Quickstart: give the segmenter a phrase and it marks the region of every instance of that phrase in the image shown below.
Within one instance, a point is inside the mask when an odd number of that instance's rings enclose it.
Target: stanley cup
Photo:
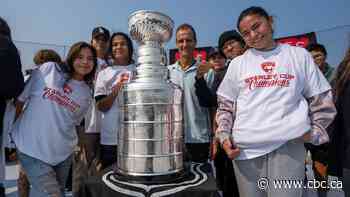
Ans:
[[[170,17],[158,12],[148,11],[137,11],[129,16],[129,31],[132,39],[139,44],[137,61],[136,76],[132,81],[124,86],[119,97],[121,105],[121,128],[118,139],[118,157],[116,172],[124,176],[141,177],[164,177],[175,176],[183,171],[183,128],[182,103],[182,91],[167,80],[166,54],[162,44],[170,40],[174,24]]]

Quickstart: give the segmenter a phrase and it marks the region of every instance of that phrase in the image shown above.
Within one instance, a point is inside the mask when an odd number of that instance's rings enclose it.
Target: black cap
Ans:
[[[240,42],[244,47],[245,43],[243,39],[239,33],[235,30],[229,30],[231,31],[226,31],[221,34],[219,38],[218,45],[219,50],[222,55],[224,55],[223,51],[223,47],[226,42],[232,40],[234,40]]]
[[[220,54],[221,56],[221,54],[218,48],[214,47],[215,48],[211,48],[208,53],[208,59],[209,59],[214,56],[218,54]]]
[[[107,39],[105,40],[109,40],[110,36],[110,34],[109,30],[108,30],[105,28],[101,26],[94,28],[92,32],[92,38],[94,38],[100,35],[102,35]]]

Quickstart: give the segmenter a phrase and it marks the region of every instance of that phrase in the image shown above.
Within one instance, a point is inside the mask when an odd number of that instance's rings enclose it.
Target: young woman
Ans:
[[[117,149],[118,135],[120,124],[118,121],[119,117],[119,105],[117,100],[117,96],[123,84],[127,82],[131,76],[132,73],[135,69],[132,58],[133,52],[133,47],[132,42],[128,36],[121,32],[112,34],[109,45],[113,63],[113,65],[106,68],[98,74],[95,86],[95,99],[97,103],[96,106],[102,112],[101,131],[100,137],[101,139],[101,156],[102,168],[106,168],[116,162],[117,154]]]
[[[238,29],[249,48],[244,54],[231,61],[229,68],[217,92],[219,105],[217,110],[218,136],[225,152],[231,159],[235,159],[233,163],[241,197],[269,196],[274,197],[285,196],[296,197],[302,195],[302,188],[282,189],[275,188],[272,181],[285,180],[304,181],[304,169],[305,151],[303,143],[307,141],[317,145],[327,142],[329,138],[325,129],[331,122],[336,112],[332,99],[331,88],[327,81],[314,63],[312,57],[305,49],[276,43],[273,38],[273,20],[262,7],[250,7],[240,14],[237,24]],[[264,187],[267,180],[270,187]]]
[[[34,62],[36,66],[40,66],[45,63],[48,62],[54,62],[58,64],[62,62],[61,58],[57,52],[53,50],[49,49],[42,49],[37,52],[34,56],[33,61]],[[19,196],[22,197],[29,197],[30,191],[30,184],[26,175],[22,167],[19,167],[19,176],[17,180],[18,192]],[[22,111],[24,102],[18,101],[20,102],[16,102],[16,116],[18,116]],[[31,78],[29,74],[28,79]],[[33,71],[32,69],[31,72]]]
[[[345,193],[345,196],[350,196],[350,48],[349,48],[343,60],[338,67],[334,80],[334,86],[335,98],[336,102],[337,114],[334,121],[329,129],[331,134],[331,142],[329,143],[328,164],[328,173],[329,175],[338,177],[343,180],[343,189]]]
[[[71,163],[73,149],[77,143],[77,136],[75,128],[82,120],[91,102],[91,82],[93,78],[97,63],[95,50],[88,44],[84,42],[78,42],[71,47],[66,60],[66,64],[59,64],[52,62],[46,63],[34,70],[30,78],[18,100],[27,103],[27,105],[15,123],[15,128],[12,135],[17,147],[19,160],[32,185],[33,189],[38,190],[41,196],[64,196],[64,186]]]

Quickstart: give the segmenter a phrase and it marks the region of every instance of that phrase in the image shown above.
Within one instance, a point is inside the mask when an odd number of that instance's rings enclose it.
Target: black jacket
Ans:
[[[216,92],[226,73],[227,69],[227,66],[226,68],[220,71],[215,72],[214,75],[214,79],[213,83],[211,87],[208,87],[206,82],[203,77],[198,79],[196,77],[195,85],[194,83],[195,88],[195,92],[198,98],[198,99],[200,106],[205,107],[212,107],[217,108],[217,97]]]
[[[344,88],[343,92],[339,97],[336,103],[337,114],[333,122],[329,128],[330,138],[329,148],[328,169],[328,174],[342,177],[342,172],[343,168],[350,169],[350,81],[348,81]]]
[[[6,105],[6,100],[17,97],[22,91],[24,87],[24,80],[23,75],[21,71],[21,63],[17,48],[15,46],[11,40],[5,36],[0,35],[0,70],[1,68],[0,75],[0,134],[2,134],[3,122],[3,118]]]

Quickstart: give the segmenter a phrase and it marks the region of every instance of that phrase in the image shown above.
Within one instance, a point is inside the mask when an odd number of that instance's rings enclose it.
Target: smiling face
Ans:
[[[123,36],[119,35],[115,36],[114,36],[111,43],[112,45],[112,55],[114,62],[128,62],[129,58],[128,42],[127,41]]]
[[[180,57],[188,58],[192,58],[193,56],[193,51],[195,50],[196,44],[196,43],[193,32],[188,28],[182,28],[184,29],[180,29],[176,34],[176,45],[179,51],[180,55]]]
[[[314,50],[315,51],[312,51],[310,52],[313,58],[315,63],[321,68],[322,68],[326,61],[326,56],[323,52]]]
[[[107,53],[108,45],[108,40],[105,35],[101,34],[97,36],[92,39],[91,44],[96,50],[97,54],[99,58],[104,58],[106,53]]]
[[[244,49],[241,43],[240,42],[233,39],[232,40],[226,41],[223,46],[222,49],[223,52],[227,58],[232,59],[233,59],[238,56],[242,54]]]
[[[221,53],[217,53],[215,54],[210,57],[209,58],[209,62],[212,67],[215,71],[218,71],[224,68],[225,66],[225,58],[221,55],[219,54]]]
[[[72,78],[76,80],[83,80],[84,78],[84,76],[88,75],[93,70],[94,64],[94,59],[93,54],[90,48],[89,48],[86,47],[81,49],[78,55],[73,62],[73,68],[74,70]]]
[[[248,46],[259,50],[267,50],[272,48],[276,45],[273,39],[273,31],[272,24],[273,26],[272,18],[267,18],[263,16],[261,16],[257,14],[253,14],[243,17],[239,24],[239,30],[243,38]]]

